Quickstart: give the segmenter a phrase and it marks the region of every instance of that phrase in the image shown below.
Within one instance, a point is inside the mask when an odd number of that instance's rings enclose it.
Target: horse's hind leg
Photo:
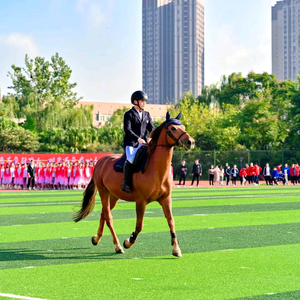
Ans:
[[[110,230],[113,238],[113,242],[115,246],[115,250],[117,254],[118,253],[123,254],[124,252],[124,251],[121,245],[113,227],[113,219],[111,214],[110,213],[111,219],[110,227],[108,222],[106,222],[106,223]],[[116,205],[118,200],[119,199],[110,194],[110,212]]]
[[[100,240],[103,235],[104,227],[106,221],[103,213],[103,208],[101,213],[99,227],[97,233],[97,234],[92,237],[92,244],[96,246],[97,245],[99,244]],[[102,202],[102,198],[108,198],[108,193],[107,189],[103,188],[97,188]]]
[[[111,195],[109,193],[107,190],[103,191],[102,188],[99,192],[102,204],[102,210],[101,214],[99,227],[96,235],[92,237],[92,241],[93,245],[97,245],[100,241],[100,240],[103,235],[104,227],[105,223],[106,223],[110,230],[113,238],[113,242],[115,245],[115,249],[116,253],[124,253],[124,251],[121,246],[114,230],[113,225],[113,219],[111,214],[110,211],[116,206],[118,199]]]
[[[100,240],[103,235],[104,228],[105,222],[105,221],[102,211],[101,213],[100,222],[99,227],[97,233],[97,235],[94,235],[92,238],[92,244],[96,246],[100,241]]]

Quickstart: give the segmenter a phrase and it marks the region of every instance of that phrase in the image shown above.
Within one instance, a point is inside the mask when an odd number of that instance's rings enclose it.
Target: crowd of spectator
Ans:
[[[93,160],[74,162],[63,161],[59,162],[46,162],[48,163],[39,162],[35,163],[33,160],[28,163],[8,162],[0,164],[0,172],[1,176],[0,181],[0,189],[20,189],[24,190],[27,189],[31,190],[40,189],[84,189],[89,182],[93,173],[94,165],[97,163]]]
[[[10,162],[1,162],[0,167],[0,189],[42,189],[84,189],[89,182],[91,178],[96,161],[88,160],[85,163],[83,160],[71,162],[67,161],[53,162],[49,161],[45,163],[38,161],[36,164],[33,160],[28,163]],[[247,164],[239,170],[235,164],[232,168],[226,164],[226,167],[211,165],[208,171],[208,177],[209,185],[237,185],[237,181],[242,185],[259,185],[263,179],[267,185],[277,185],[281,183],[288,186],[289,182],[293,185],[300,183],[300,166],[297,164],[293,164],[289,167],[286,163],[283,168],[282,165],[275,166],[271,168],[268,163],[262,168],[256,163]],[[194,186],[198,187],[202,174],[202,166],[197,158],[192,168],[192,179],[190,187]],[[188,170],[185,162],[183,159],[180,169],[180,175],[178,187],[185,186],[186,179]]]
[[[281,183],[288,186],[289,182],[293,185],[300,183],[300,166],[297,164],[293,164],[289,167],[286,163],[284,167],[280,164],[271,168],[267,162],[263,169],[256,163],[250,163],[250,165],[247,164],[239,170],[235,164],[232,168],[227,163],[225,168],[217,165],[211,165],[208,171],[208,177],[209,185],[232,185],[236,186],[238,181],[242,185],[258,185],[264,180],[266,185],[278,185]],[[193,186],[195,179],[197,180],[196,186],[198,187],[200,178],[202,175],[202,167],[197,158],[193,166],[192,174],[193,176],[191,186]],[[187,174],[187,167],[185,161],[182,161],[180,168],[180,179],[177,187],[185,186],[185,182]]]

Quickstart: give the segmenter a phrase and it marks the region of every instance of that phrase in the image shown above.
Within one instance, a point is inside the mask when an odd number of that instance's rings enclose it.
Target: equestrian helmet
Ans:
[[[132,94],[131,99],[131,103],[134,104],[134,101],[137,100],[137,101],[139,100],[143,100],[147,101],[148,99],[148,97],[146,93],[142,91],[136,91]]]

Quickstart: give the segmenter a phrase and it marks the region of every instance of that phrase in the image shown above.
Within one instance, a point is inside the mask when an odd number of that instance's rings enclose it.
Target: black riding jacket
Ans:
[[[129,146],[137,147],[139,143],[138,142],[139,138],[143,139],[147,142],[147,131],[150,133],[155,129],[150,115],[149,112],[147,112],[143,110],[142,113],[142,118],[141,120],[139,114],[137,111],[133,106],[132,109],[131,109],[124,114],[124,128],[125,134],[124,141],[123,145],[124,147]]]

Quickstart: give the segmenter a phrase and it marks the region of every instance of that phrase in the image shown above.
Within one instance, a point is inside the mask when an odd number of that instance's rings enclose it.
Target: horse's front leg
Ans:
[[[170,229],[171,239],[171,244],[173,247],[172,255],[176,256],[177,257],[182,257],[182,254],[180,249],[178,240],[176,235],[175,228],[175,222],[172,213],[172,200],[170,196],[169,197],[162,199],[159,202],[162,207],[164,213],[168,223]]]
[[[141,231],[142,231],[143,227],[143,220],[146,206],[146,202],[142,201],[144,202],[136,202],[136,227],[135,232],[132,233],[129,239],[126,239],[123,243],[124,248],[128,249],[129,248],[135,243],[138,236]]]

